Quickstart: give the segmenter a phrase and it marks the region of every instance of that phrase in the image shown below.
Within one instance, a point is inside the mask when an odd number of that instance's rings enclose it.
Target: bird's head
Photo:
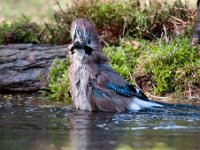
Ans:
[[[83,59],[88,60],[92,58],[94,56],[92,56],[95,51],[97,52],[101,52],[102,50],[100,42],[99,37],[93,25],[85,19],[76,19],[76,20],[72,22],[71,28],[71,32],[72,44],[70,48],[70,54],[74,57],[81,59]]]

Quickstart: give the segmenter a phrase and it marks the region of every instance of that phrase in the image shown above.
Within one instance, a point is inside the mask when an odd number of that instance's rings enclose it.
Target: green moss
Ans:
[[[49,78],[48,85],[43,91],[44,95],[45,93],[49,99],[56,101],[64,101],[68,103],[71,103],[70,95],[69,90],[69,80],[67,72],[67,69],[69,65],[69,61],[67,58],[63,61],[59,60],[60,59],[55,59],[52,66],[51,67],[49,73]]]
[[[124,40],[121,40],[120,44],[121,45],[117,47],[115,46],[108,46],[104,47],[103,51],[107,56],[110,60],[110,62],[109,62],[113,69],[119,73],[120,73],[121,76],[130,82],[132,82],[132,80],[131,75],[133,74],[135,65],[137,64],[137,57],[140,53],[140,49],[137,49],[130,45],[128,46],[126,45]]]
[[[200,67],[198,49],[193,47],[190,47],[188,38],[175,38],[171,40],[169,44],[166,44],[164,41],[160,40],[154,43],[150,43],[146,44],[143,48],[144,49],[144,53],[138,58],[138,70],[142,70],[141,74],[148,74],[152,73],[153,75],[154,89],[153,89],[155,93],[160,93],[160,94],[168,92],[181,91],[185,88],[187,83],[194,84],[199,83],[200,75],[200,73],[198,76],[197,72],[199,72]],[[181,73],[181,77],[180,79],[180,75]]]
[[[6,22],[6,21],[1,23],[0,26],[0,44],[17,43],[40,43],[40,39],[42,31],[42,27],[37,24],[33,22],[28,18],[24,16],[23,16],[19,18],[10,23]]]
[[[175,92],[179,93],[188,88],[188,83],[192,86],[199,86],[200,80],[200,61],[199,52],[198,48],[190,47],[188,37],[186,38],[175,38],[171,39],[170,43],[166,44],[163,40],[159,39],[155,42],[141,41],[141,45],[138,49],[134,49],[133,46],[127,46],[122,42],[119,47],[105,47],[104,51],[111,60],[110,62],[112,67],[123,76],[127,80],[129,81],[134,80],[130,77],[134,74],[138,79],[138,76],[141,80],[146,76],[151,76],[150,81],[145,81],[144,80],[145,84],[151,83],[153,88],[154,93],[159,94],[165,94],[169,92]]]

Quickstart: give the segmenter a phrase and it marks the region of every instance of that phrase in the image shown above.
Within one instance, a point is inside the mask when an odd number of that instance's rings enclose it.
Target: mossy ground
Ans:
[[[164,95],[167,93],[174,92],[178,95],[184,95],[190,89],[194,95],[196,90],[200,88],[200,54],[198,48],[190,47],[190,37],[192,33],[192,28],[194,20],[195,11],[188,8],[186,4],[177,1],[172,5],[165,3],[157,3],[141,8],[139,1],[130,1],[125,3],[121,0],[114,3],[110,2],[100,2],[96,0],[91,0],[91,3],[83,3],[65,10],[60,7],[59,11],[54,12],[52,18],[47,23],[43,24],[36,23],[25,17],[21,18],[9,23],[5,22],[0,24],[0,44],[15,43],[36,43],[65,44],[70,43],[70,26],[73,19],[78,17],[82,17],[86,18],[94,24],[100,35],[104,48],[104,52],[110,59],[110,65],[127,80],[134,84],[138,84],[144,90],[155,94]],[[47,88],[50,92],[49,97],[55,100],[69,100],[69,93],[67,73],[68,60],[63,63],[56,59],[56,67],[54,64],[50,70],[49,83]]]
[[[108,46],[104,48],[105,52],[110,59],[110,63],[114,69],[118,72],[125,78],[129,81],[138,84],[140,88],[144,89],[146,91],[150,91],[156,94],[165,94],[171,92],[175,92],[179,95],[183,94],[184,91],[188,90],[188,86],[190,86],[194,89],[199,88],[200,84],[200,64],[199,49],[194,47],[190,47],[188,37],[178,37],[171,39],[169,43],[165,43],[162,39],[158,39],[153,42],[145,41],[133,41],[141,44],[135,49],[133,45],[129,45],[130,41],[126,46],[127,41],[122,41],[118,47],[110,47]]]

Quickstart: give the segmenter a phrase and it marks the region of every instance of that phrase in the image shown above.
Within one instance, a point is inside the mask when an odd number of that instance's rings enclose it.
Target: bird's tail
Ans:
[[[133,100],[132,104],[130,106],[130,110],[134,110],[136,111],[148,108],[167,108],[182,109],[186,109],[184,108],[191,109],[200,109],[200,106],[196,106],[189,104],[170,104],[161,102],[157,102],[149,100],[150,99],[144,100],[143,100],[137,97],[134,97]]]
[[[130,110],[135,110],[136,111],[147,108],[164,107],[163,106],[165,105],[161,104],[148,100],[144,100],[137,98],[139,97],[134,97],[133,100],[132,104],[130,106]]]

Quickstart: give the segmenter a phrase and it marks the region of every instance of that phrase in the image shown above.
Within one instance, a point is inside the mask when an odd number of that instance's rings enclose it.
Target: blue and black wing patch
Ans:
[[[114,91],[119,94],[127,97],[131,97],[135,96],[139,98],[148,100],[147,96],[140,90],[131,85],[128,85],[128,84],[124,86],[119,86],[115,84],[111,83],[107,83],[109,84],[106,84],[106,87]]]
[[[106,84],[107,88],[108,88],[114,91],[119,94],[124,96],[131,97],[132,96],[130,92],[130,91],[127,86],[119,86],[111,83],[107,83],[109,84]]]

